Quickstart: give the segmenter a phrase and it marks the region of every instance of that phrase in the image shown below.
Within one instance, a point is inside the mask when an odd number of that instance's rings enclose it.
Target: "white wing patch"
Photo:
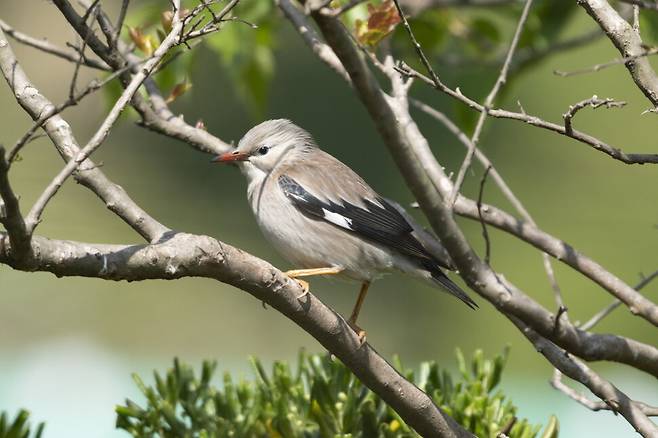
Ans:
[[[352,224],[352,219],[345,217],[338,213],[332,212],[324,208],[322,208],[323,215],[325,220],[338,226],[342,228],[345,228],[353,231]]]

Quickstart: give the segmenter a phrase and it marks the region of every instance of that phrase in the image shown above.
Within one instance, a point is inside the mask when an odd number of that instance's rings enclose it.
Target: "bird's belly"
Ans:
[[[343,269],[342,275],[361,281],[369,281],[392,269],[394,263],[392,255],[378,247],[360,239],[352,234],[326,222],[309,218],[301,213],[284,198],[278,203],[261,202],[259,209],[254,209],[257,221],[264,235],[281,255],[293,264],[295,268],[310,268],[339,267]]]

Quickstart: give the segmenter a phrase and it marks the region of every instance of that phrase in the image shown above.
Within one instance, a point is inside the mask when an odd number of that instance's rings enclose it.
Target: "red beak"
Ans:
[[[227,163],[241,161],[246,161],[249,159],[249,155],[245,153],[237,151],[224,153],[217,156],[210,161],[220,163]]]

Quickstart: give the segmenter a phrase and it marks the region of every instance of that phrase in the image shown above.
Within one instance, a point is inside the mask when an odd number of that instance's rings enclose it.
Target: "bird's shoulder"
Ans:
[[[314,148],[307,152],[300,153],[292,160],[287,161],[278,166],[273,179],[279,183],[282,177],[294,180],[298,184],[315,197],[323,202],[346,203],[365,208],[365,201],[376,201],[380,196],[356,172],[336,158],[324,151]]]

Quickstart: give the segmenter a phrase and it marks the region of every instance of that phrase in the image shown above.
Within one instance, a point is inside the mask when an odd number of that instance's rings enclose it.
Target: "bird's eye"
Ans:
[[[258,149],[258,153],[261,155],[265,155],[269,150],[269,147],[267,146],[262,146]]]

